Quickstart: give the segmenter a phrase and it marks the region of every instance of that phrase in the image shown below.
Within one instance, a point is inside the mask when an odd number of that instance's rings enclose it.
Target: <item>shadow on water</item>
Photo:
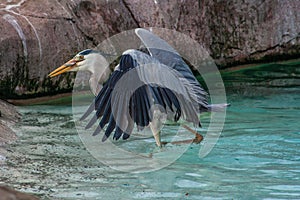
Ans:
[[[222,72],[226,88],[228,101],[232,105],[227,111],[225,128],[217,144],[209,155],[201,160],[198,156],[199,145],[190,145],[182,156],[169,166],[154,172],[135,174],[119,172],[111,169],[95,159],[90,155],[81,142],[76,131],[70,106],[39,105],[37,106],[19,107],[19,111],[23,114],[23,121],[15,128],[20,139],[9,147],[10,154],[7,159],[7,164],[1,167],[1,182],[11,185],[18,189],[40,195],[44,199],[300,199],[300,127],[299,123],[300,103],[300,63],[288,63],[286,64],[268,64],[250,68]],[[208,125],[208,119],[204,116],[203,122],[204,128]],[[133,145],[131,142],[122,144]],[[143,146],[143,141],[138,142]]]

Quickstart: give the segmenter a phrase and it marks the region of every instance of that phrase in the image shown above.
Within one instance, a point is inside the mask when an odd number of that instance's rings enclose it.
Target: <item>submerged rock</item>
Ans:
[[[33,0],[12,0],[0,4],[0,97],[9,98],[19,98],[19,95],[28,95],[32,97],[36,96],[68,91],[72,88],[73,73],[51,79],[46,76],[49,72],[63,63],[80,50],[87,48],[92,48],[105,39],[119,32],[140,27],[161,27],[175,30],[186,34],[205,46],[212,56],[221,67],[258,61],[271,61],[275,59],[283,59],[297,57],[300,52],[299,44],[300,22],[300,1],[296,0],[284,1],[276,0],[208,1],[131,1],[127,0],[115,1],[69,0],[53,1],[41,0],[38,4]]]
[[[23,193],[15,190],[6,186],[0,186],[0,194],[1,200],[38,200],[39,198],[35,196],[28,194]]]

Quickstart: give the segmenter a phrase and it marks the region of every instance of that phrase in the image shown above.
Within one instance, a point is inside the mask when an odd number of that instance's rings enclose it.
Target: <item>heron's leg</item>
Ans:
[[[160,111],[159,107],[153,109],[153,117],[151,122],[150,123],[150,127],[154,137],[157,145],[158,147],[162,147],[162,144],[160,135],[160,131],[162,127],[164,122],[166,121],[167,115],[164,113]]]
[[[158,147],[162,147],[160,133],[160,129],[158,129],[157,124],[153,123],[150,123],[150,127],[152,132],[155,139],[155,141]]]

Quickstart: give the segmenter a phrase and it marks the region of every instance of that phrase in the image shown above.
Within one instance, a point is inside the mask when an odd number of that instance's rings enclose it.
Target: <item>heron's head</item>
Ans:
[[[65,63],[61,66],[53,71],[47,76],[52,77],[54,77],[58,75],[66,72],[84,70],[88,70],[90,61],[91,61],[92,56],[91,55],[96,52],[95,51],[90,49],[87,49],[80,52],[72,58],[72,59]]]

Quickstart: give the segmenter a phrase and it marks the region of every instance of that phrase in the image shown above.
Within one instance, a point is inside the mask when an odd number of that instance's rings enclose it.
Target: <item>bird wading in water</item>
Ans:
[[[119,63],[112,72],[108,66],[101,66],[106,61],[102,53],[98,51],[89,49],[80,52],[73,58],[49,74],[50,78],[66,72],[75,71],[88,71],[92,74],[89,81],[91,89],[96,97],[80,120],[84,120],[95,110],[94,116],[90,120],[86,127],[89,128],[99,120],[99,123],[93,135],[97,135],[105,128],[105,132],[102,141],[104,141],[114,132],[113,139],[118,140],[119,138],[128,139],[135,125],[138,130],[142,130],[149,125],[158,147],[162,146],[160,134],[160,130],[162,118],[172,119],[176,122],[181,118],[192,123],[197,127],[201,127],[199,115],[202,112],[212,111],[222,109],[229,104],[222,104],[208,105],[207,100],[208,95],[199,83],[192,73],[189,67],[178,53],[164,40],[147,30],[139,28],[135,30],[136,35],[139,37],[145,47],[141,49],[130,49],[125,51],[121,56]],[[184,125],[182,126],[196,135],[196,137],[193,141],[197,143],[201,141],[203,137],[194,130]]]

